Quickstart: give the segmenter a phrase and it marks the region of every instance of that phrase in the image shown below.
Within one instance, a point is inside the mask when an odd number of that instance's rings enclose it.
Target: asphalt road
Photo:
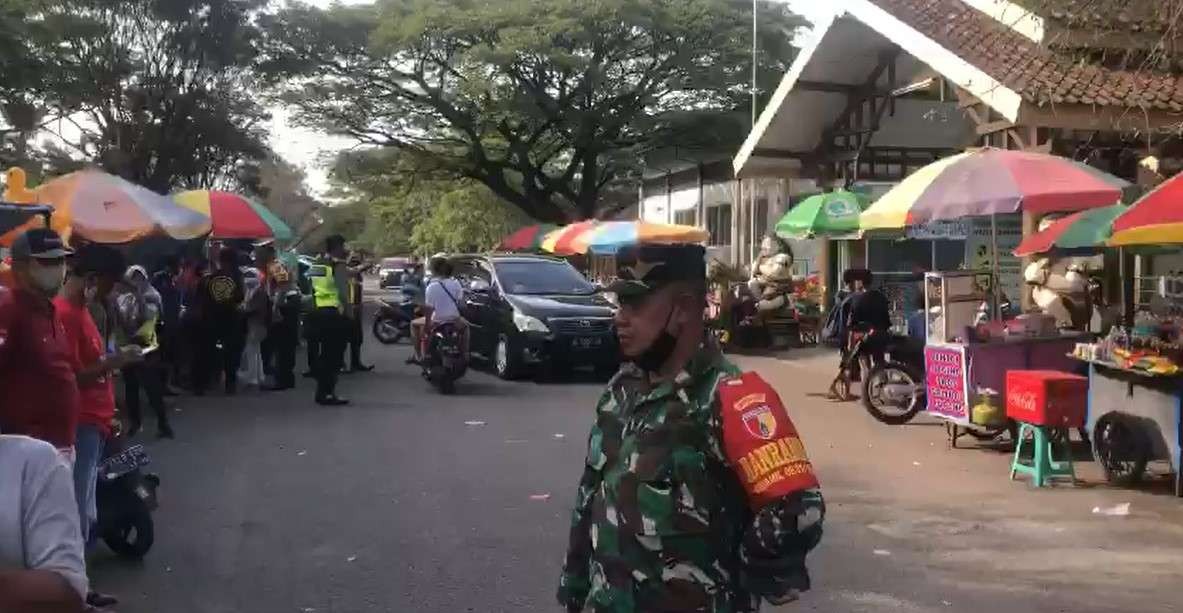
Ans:
[[[343,378],[340,392],[354,401],[342,409],[314,406],[310,381],[290,393],[179,399],[175,422],[178,440],[150,443],[156,470],[163,478],[155,548],[141,565],[121,563],[101,548],[91,567],[96,587],[121,596],[123,613],[212,613],[511,612],[558,611],[552,597],[591,411],[600,383],[506,383],[476,371],[461,382],[457,396],[438,396],[404,361],[407,345],[390,348],[367,342],[366,351],[377,372]],[[1131,521],[1110,533],[1086,512],[1091,499],[1070,502],[1080,521],[1004,481],[1005,460],[968,453],[949,454],[927,441],[931,429],[893,430],[870,424],[855,410],[816,404],[799,391],[822,380],[815,376],[783,385],[821,474],[830,508],[824,545],[811,560],[816,589],[787,611],[987,612],[1173,610],[1179,558],[1177,517],[1171,542]],[[965,483],[967,471],[995,476],[987,493],[951,490],[948,500],[932,497],[934,485]],[[986,468],[951,466],[946,474],[916,468],[946,461],[983,462]],[[1112,567],[1105,567],[1103,551],[1115,552]],[[885,437],[872,452],[869,437]],[[1090,571],[1105,581],[1079,578]],[[1075,560],[1064,573],[1054,567]]]

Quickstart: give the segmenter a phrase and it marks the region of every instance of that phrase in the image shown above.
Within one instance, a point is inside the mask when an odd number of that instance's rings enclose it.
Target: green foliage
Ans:
[[[342,233],[355,244],[378,253],[391,254],[479,251],[490,249],[506,235],[529,222],[521,213],[482,185],[468,179],[457,179],[423,164],[421,160],[389,150],[375,149],[341,154],[332,175],[336,196],[345,203],[328,209],[335,217],[332,222],[333,231]]]
[[[10,161],[34,163],[46,157],[60,166],[70,161],[91,163],[162,193],[178,187],[233,186],[243,167],[265,158],[268,152],[262,127],[267,115],[256,99],[252,77],[258,34],[253,15],[266,4],[264,0],[0,0],[0,64],[5,121],[19,136],[7,142]],[[27,137],[38,129],[55,134],[64,150],[29,152]]]
[[[716,148],[736,145],[748,129],[745,116],[730,112],[749,105],[751,0],[418,0],[383,0],[374,5],[335,6],[326,12],[300,4],[264,19],[267,30],[264,70],[302,121],[379,146],[410,153],[448,175],[474,180],[536,220],[559,222],[596,215],[603,192],[635,177],[643,158],[658,147]],[[766,83],[776,82],[792,60],[791,33],[803,23],[781,3],[763,3],[761,67]],[[715,119],[708,130],[703,128],[705,118]]]

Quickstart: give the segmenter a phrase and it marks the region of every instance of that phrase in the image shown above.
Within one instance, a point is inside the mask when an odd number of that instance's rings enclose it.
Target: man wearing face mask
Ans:
[[[618,254],[618,279],[607,288],[619,304],[615,322],[625,363],[598,403],[574,508],[569,543],[557,597],[566,610],[623,613],[649,611],[726,613],[758,610],[761,600],[783,605],[810,587],[804,556],[820,541],[824,508],[819,486],[799,437],[775,391],[754,373],[743,373],[728,361],[704,332],[706,281],[704,249],[696,245],[641,245]]]
[[[31,229],[17,236],[10,247],[14,285],[9,292],[0,290],[0,389],[5,393],[0,405],[0,433],[25,435],[49,442],[72,464],[80,400],[74,365],[73,350],[59,314],[52,301],[62,286],[65,275],[65,258],[72,253],[57,233],[47,229]]]
[[[97,521],[95,493],[98,466],[116,413],[112,373],[141,360],[138,347],[128,347],[116,353],[107,353],[107,347],[87,306],[103,303],[123,273],[124,263],[121,253],[103,245],[86,245],[71,259],[65,284],[54,304],[60,316],[73,352],[76,377],[80,395],[80,407],[75,448],[74,486],[83,543],[93,542],[92,527]],[[98,607],[109,606],[119,603],[114,597],[91,590],[86,597],[87,604]]]

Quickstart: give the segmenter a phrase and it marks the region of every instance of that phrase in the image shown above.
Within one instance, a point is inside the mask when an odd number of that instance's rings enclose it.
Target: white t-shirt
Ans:
[[[458,320],[460,316],[458,305],[463,299],[463,288],[457,280],[450,278],[432,279],[425,290],[425,304],[432,309],[432,323],[444,323]]]
[[[0,435],[0,570],[19,569],[51,571],[63,577],[82,599],[87,592],[88,584],[83,555],[83,546],[71,471],[51,444],[21,436]]]

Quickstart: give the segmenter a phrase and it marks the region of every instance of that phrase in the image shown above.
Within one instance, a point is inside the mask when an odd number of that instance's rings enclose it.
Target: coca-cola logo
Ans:
[[[1026,412],[1033,412],[1037,410],[1037,405],[1038,399],[1036,394],[1032,392],[1019,392],[1014,394],[1010,398],[1011,404],[1017,409]]]

